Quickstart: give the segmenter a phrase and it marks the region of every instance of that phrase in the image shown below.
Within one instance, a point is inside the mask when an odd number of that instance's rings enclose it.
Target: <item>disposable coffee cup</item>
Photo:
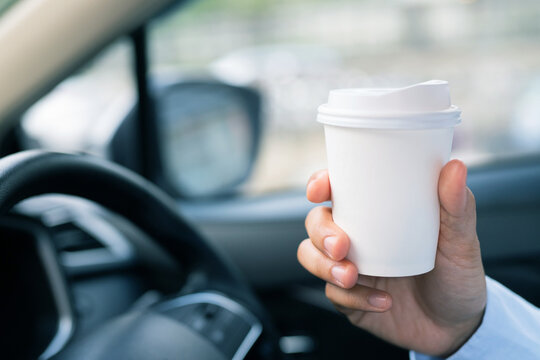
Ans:
[[[348,234],[351,244],[347,258],[356,265],[360,274],[385,277],[411,276],[429,272],[434,266],[440,225],[440,206],[438,198],[438,182],[441,169],[449,159],[452,143],[454,126],[461,122],[461,111],[451,103],[448,83],[439,79],[401,88],[341,89],[330,91],[328,103],[319,106],[317,120],[324,125],[334,221]]]

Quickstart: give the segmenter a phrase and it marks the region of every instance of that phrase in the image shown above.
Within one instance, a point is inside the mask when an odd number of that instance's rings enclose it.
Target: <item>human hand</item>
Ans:
[[[345,314],[353,324],[368,331],[381,338],[396,345],[430,355],[439,356],[449,356],[460,348],[480,325],[486,302],[486,283],[481,259],[479,242],[476,233],[476,213],[474,196],[466,186],[467,169],[462,162],[453,159],[441,171],[438,188],[440,204],[440,228],[435,267],[431,272],[418,276],[389,278],[358,275],[356,266],[345,258],[349,249],[349,238],[333,221],[331,208],[321,206],[313,209],[306,218],[306,228],[310,238],[303,241],[298,248],[298,260],[309,272],[326,281],[326,296],[333,302],[337,309]],[[313,175],[307,184],[307,198],[313,202],[320,203],[332,199],[327,170],[322,170]]]

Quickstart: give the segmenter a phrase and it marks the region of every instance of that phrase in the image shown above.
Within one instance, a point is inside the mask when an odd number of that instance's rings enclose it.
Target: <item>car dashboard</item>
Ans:
[[[72,312],[67,295],[66,286],[55,258],[55,251],[45,234],[35,223],[21,218],[4,219],[0,224],[0,233],[3,240],[0,245],[0,256],[2,287],[4,294],[2,298],[2,333],[8,335],[2,337],[3,348],[8,357],[35,358],[42,354],[46,356],[53,353],[65,343],[71,333],[73,323]]]
[[[87,200],[61,195],[46,195],[27,200],[16,206],[12,212],[0,220],[0,233],[3,240],[0,246],[1,279],[3,291],[1,312],[3,334],[1,344],[5,358],[48,359],[61,350],[68,341],[75,340],[110,319],[136,307],[146,307],[162,298],[162,293],[168,293],[180,287],[181,270],[165,252],[151,243],[140,230],[124,219]],[[151,266],[153,271],[144,271]]]

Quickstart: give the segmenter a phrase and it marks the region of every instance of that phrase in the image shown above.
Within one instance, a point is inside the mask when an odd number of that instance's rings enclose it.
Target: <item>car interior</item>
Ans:
[[[258,164],[265,130],[263,117],[266,98],[257,88],[210,77],[192,77],[169,73],[151,76],[151,24],[192,5],[181,1],[163,0],[148,2],[138,0],[61,2],[25,0],[11,5],[5,14],[0,13],[0,43],[5,48],[0,59],[0,78],[4,84],[0,101],[0,207],[2,307],[1,358],[10,359],[341,359],[351,357],[408,359],[409,350],[395,347],[350,324],[325,296],[323,281],[310,275],[297,261],[296,248],[307,236],[304,223],[306,214],[316,205],[308,202],[302,187],[246,196],[243,188]],[[478,231],[486,274],[540,307],[540,155],[532,154],[501,157],[469,167],[468,183],[477,201]],[[83,128],[78,151],[57,151],[36,140],[29,128],[32,107],[63,81],[81,70],[118,39],[128,43],[135,93],[112,115],[88,122],[100,130]],[[71,136],[55,126],[58,137]],[[68,37],[78,29],[80,36]]]

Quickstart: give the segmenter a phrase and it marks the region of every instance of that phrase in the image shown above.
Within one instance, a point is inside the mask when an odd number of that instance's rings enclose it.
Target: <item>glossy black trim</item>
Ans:
[[[63,349],[71,338],[75,328],[75,319],[73,305],[68,290],[68,286],[63,272],[60,266],[56,251],[49,235],[43,227],[39,226],[36,222],[17,216],[8,216],[0,219],[0,227],[12,229],[30,234],[35,239],[35,245],[47,279],[58,314],[57,327],[55,334],[48,345],[37,359],[42,360],[46,360],[51,358]]]

